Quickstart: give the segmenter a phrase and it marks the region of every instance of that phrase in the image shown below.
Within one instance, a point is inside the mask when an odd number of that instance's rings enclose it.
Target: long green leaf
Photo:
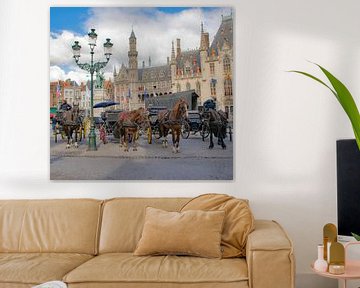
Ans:
[[[356,233],[351,233],[354,238],[358,241],[360,241],[360,235],[354,234]]]
[[[360,115],[355,102],[351,94],[344,84],[340,81],[328,71],[326,69],[315,63],[312,63],[318,66],[329,80],[334,89],[333,89],[328,85],[318,78],[308,73],[300,71],[294,70],[288,72],[292,72],[304,75],[320,83],[329,89],[334,95],[337,99],[347,115],[351,122],[354,133],[359,150],[360,150]]]
[[[321,80],[318,78],[308,73],[296,70],[291,70],[287,72],[292,72],[304,75],[320,83],[326,87],[334,94],[337,99],[338,97],[338,96],[334,90]]]
[[[360,150],[360,115],[358,109],[354,100],[351,94],[344,84],[324,68],[317,64],[316,64],[322,71],[329,80],[332,85],[338,96],[338,100],[347,114],[352,124],[355,136],[359,148]]]

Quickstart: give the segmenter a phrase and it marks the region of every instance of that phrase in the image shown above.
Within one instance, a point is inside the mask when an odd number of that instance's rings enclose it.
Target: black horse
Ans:
[[[67,144],[66,148],[70,148],[70,146],[73,142],[73,134],[75,131],[75,142],[74,144],[75,148],[78,148],[78,132],[81,131],[82,127],[82,122],[80,113],[79,106],[78,104],[74,104],[72,109],[67,111],[63,111],[62,123],[63,129],[67,138]]]
[[[213,139],[213,135],[218,138],[218,145],[221,145],[222,149],[226,149],[226,144],[225,146],[224,140],[226,137],[226,131],[228,123],[227,118],[225,112],[221,111],[222,110],[216,111],[212,109],[207,110],[209,111],[204,112],[204,113],[203,117],[206,124],[208,130],[209,129],[210,138],[210,142],[209,149],[212,149],[214,146]]]

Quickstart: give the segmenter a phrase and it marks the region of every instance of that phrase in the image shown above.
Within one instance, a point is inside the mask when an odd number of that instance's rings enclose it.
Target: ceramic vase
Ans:
[[[326,262],[324,259],[324,245],[318,245],[318,257],[314,264],[314,269],[320,272],[327,272],[328,266],[327,260]]]

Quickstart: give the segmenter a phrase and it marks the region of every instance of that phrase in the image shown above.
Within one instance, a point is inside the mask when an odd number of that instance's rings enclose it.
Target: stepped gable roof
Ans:
[[[185,67],[187,63],[189,63],[191,68],[193,68],[193,70],[196,70],[196,66],[200,66],[200,50],[196,49],[194,49],[192,50],[182,51],[180,55],[176,59],[177,68],[183,68]],[[194,64],[194,59],[196,60],[196,64]]]
[[[113,84],[111,80],[105,80],[104,83],[104,87],[105,89],[110,88],[111,88]]]
[[[139,81],[147,82],[154,81],[166,81],[171,80],[171,73],[170,66],[168,65],[161,65],[163,66],[158,66],[142,68],[138,69],[138,77]]]
[[[213,40],[210,46],[209,53],[211,54],[212,49],[216,50],[216,54],[218,54],[218,48],[222,49],[222,47],[223,47],[225,40],[231,49],[233,46],[233,20],[232,15],[228,16],[223,16],[221,25],[220,26],[216,34],[215,35]]]
[[[70,79],[65,80],[67,81],[63,81],[63,87],[66,88],[76,88],[81,86],[75,81]]]

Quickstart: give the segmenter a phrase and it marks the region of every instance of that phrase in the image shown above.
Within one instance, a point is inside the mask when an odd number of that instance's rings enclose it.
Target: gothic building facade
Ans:
[[[144,106],[144,98],[165,95],[171,92],[171,79],[170,66],[168,65],[157,66],[151,67],[151,58],[149,58],[149,66],[145,67],[144,61],[141,68],[138,67],[138,54],[136,46],[136,39],[134,31],[132,31],[129,39],[128,64],[127,68],[123,63],[118,72],[114,66],[113,77],[114,75],[114,100],[120,103],[121,108],[130,110],[139,108]]]
[[[114,89],[115,101],[120,102],[122,107],[126,109],[134,109],[143,106],[145,97],[159,97],[173,93],[185,91],[194,89],[199,96],[199,106],[208,99],[216,100],[217,108],[227,112],[232,118],[233,110],[233,21],[232,15],[227,16],[222,16],[222,21],[218,30],[210,44],[209,33],[204,31],[203,24],[201,24],[200,45],[199,49],[181,51],[181,39],[177,39],[176,44],[176,52],[173,41],[170,62],[168,57],[167,64],[160,66],[152,67],[150,57],[149,60],[149,66],[145,67],[144,61],[141,68],[138,67],[138,53],[136,47],[136,39],[134,31],[132,31],[129,39],[128,64],[127,68],[123,63],[118,72],[114,67]]]

